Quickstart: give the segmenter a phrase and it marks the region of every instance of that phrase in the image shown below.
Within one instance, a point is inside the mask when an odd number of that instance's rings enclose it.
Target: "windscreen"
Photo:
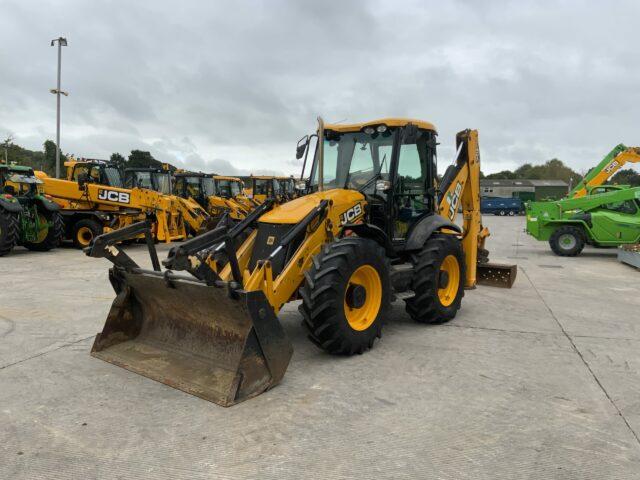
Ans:
[[[325,131],[324,150],[323,189],[343,188],[359,189],[366,185],[379,173],[383,179],[387,180],[395,134],[394,130],[388,128],[386,131],[369,134],[362,132],[352,132],[344,133],[329,131]],[[318,164],[317,159],[314,163],[311,180],[312,187],[318,185],[317,174]],[[373,191],[375,182],[371,182],[369,186],[365,191]]]
[[[155,181],[157,185],[157,191],[163,194],[169,195],[172,191],[171,178],[170,174],[166,173],[155,173]]]
[[[266,179],[255,179],[254,182],[254,189],[253,194],[268,195],[268,187],[270,180]]]
[[[210,177],[204,177],[203,176],[202,181],[203,190],[206,196],[212,196],[216,195],[216,193],[214,179]]]
[[[142,188],[152,190],[154,189],[150,172],[136,172],[135,179],[135,183],[132,187]]]
[[[117,168],[113,167],[105,167],[104,172],[106,179],[109,185],[113,187],[123,187],[123,182],[122,177],[120,172]]]
[[[235,197],[240,194],[240,185],[238,181],[228,180],[224,179],[220,179],[216,181],[219,195],[225,198],[230,198]]]

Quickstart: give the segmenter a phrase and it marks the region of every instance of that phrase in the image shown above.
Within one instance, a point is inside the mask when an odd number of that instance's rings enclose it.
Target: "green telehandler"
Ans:
[[[588,189],[585,196],[564,199],[557,201],[531,202],[526,205],[526,232],[538,240],[548,241],[553,252],[560,256],[575,256],[580,254],[586,244],[602,247],[614,247],[627,244],[636,244],[640,242],[640,187],[631,188],[627,186],[595,186]]]
[[[57,204],[44,195],[43,182],[36,177],[32,168],[24,166],[0,164],[0,256],[6,255],[17,245],[21,245],[30,250],[39,251],[47,251],[58,246],[64,234],[64,224]]]

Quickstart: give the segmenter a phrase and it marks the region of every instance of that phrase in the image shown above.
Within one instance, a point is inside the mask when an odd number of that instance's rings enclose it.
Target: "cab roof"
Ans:
[[[237,177],[228,176],[220,175],[214,175],[214,179],[219,180],[239,181],[241,181],[241,179]]]
[[[17,172],[28,172],[32,171],[32,168],[27,166],[18,165],[10,164],[0,164],[0,169],[4,169]]]
[[[349,124],[325,124],[325,130],[330,130],[340,132],[357,132],[368,126],[377,126],[383,124],[389,127],[400,127],[405,126],[410,123],[414,124],[421,129],[433,131],[437,133],[436,127],[432,123],[421,120],[406,118],[395,117],[393,118],[385,118],[361,123]]]

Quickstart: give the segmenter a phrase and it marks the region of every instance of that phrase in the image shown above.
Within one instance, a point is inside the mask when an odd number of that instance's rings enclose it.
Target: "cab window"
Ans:
[[[632,200],[626,200],[626,201],[607,204],[603,207],[608,210],[626,214],[635,214],[637,210],[636,203]]]

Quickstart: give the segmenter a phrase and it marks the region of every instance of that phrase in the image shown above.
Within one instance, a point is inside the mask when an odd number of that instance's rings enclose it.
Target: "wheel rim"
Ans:
[[[369,265],[362,265],[353,272],[347,284],[344,299],[344,308],[345,316],[351,328],[357,331],[365,330],[370,327],[376,318],[380,309],[382,298],[382,283],[379,275],[376,269]]]
[[[85,246],[89,246],[93,238],[93,231],[88,227],[84,226],[79,228],[76,235],[77,240],[80,245]]]
[[[460,284],[460,267],[457,258],[453,255],[448,255],[443,261],[440,267],[440,276],[443,277],[442,273],[446,274],[446,284],[442,288],[438,288],[438,296],[441,304],[446,307],[451,305],[455,300]]]
[[[46,217],[40,213],[38,213],[38,223],[40,227],[36,236],[36,239],[34,243],[42,243],[46,239],[48,232],[49,227]]]
[[[566,233],[559,236],[559,243],[561,247],[565,250],[570,250],[574,248],[576,246],[577,242],[576,237],[571,234]]]

